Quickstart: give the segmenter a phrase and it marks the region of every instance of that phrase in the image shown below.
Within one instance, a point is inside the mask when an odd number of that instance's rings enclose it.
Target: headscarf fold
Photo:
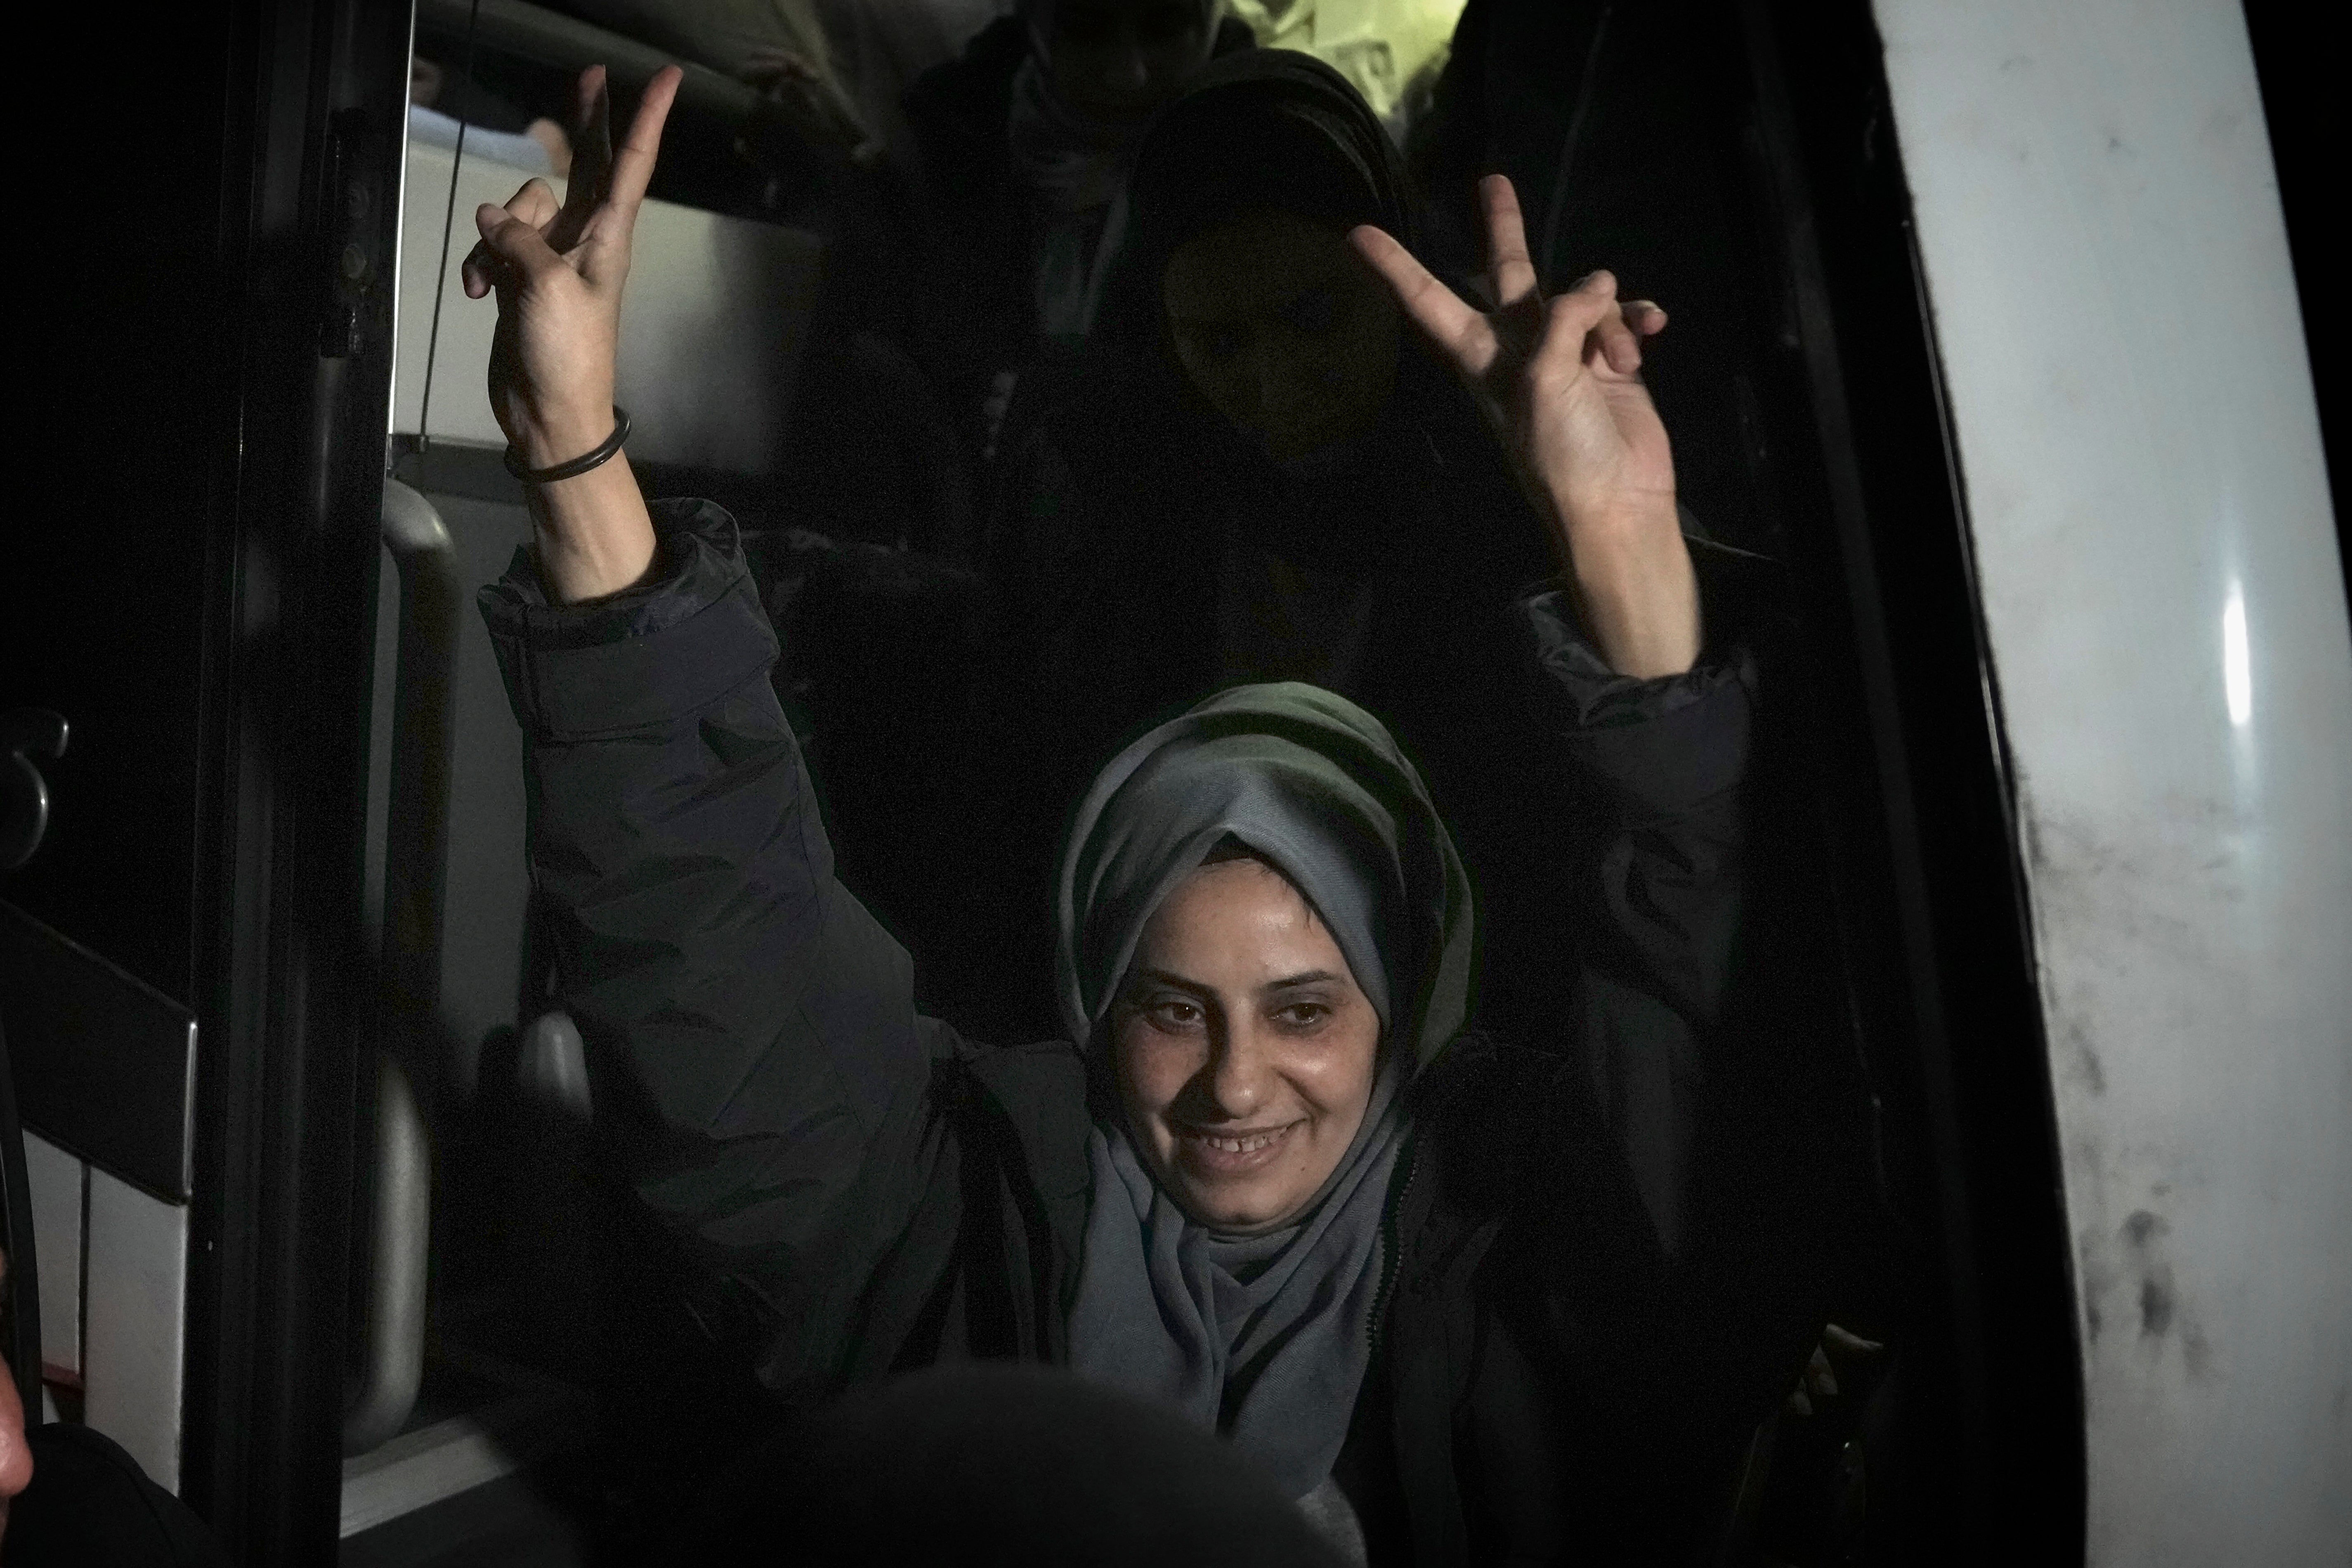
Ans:
[[[1363,1124],[1331,1176],[1297,1224],[1268,1235],[1230,1239],[1193,1222],[1152,1178],[1121,1116],[1106,1114],[1089,1139],[1094,1188],[1070,1328],[1073,1364],[1092,1377],[1175,1406],[1229,1437],[1297,1498],[1326,1481],[1344,1439],[1369,1356],[1383,1269],[1383,1222],[1412,1122],[1406,1084],[1462,1028],[1469,1000],[1473,921],[1467,878],[1417,773],[1377,719],[1330,692],[1287,682],[1226,690],[1133,743],[1103,770],[1076,814],[1059,878],[1057,963],[1061,1007],[1073,1038],[1108,1050],[1104,1024],[1150,916],[1167,894],[1228,836],[1268,860],[1297,887],[1330,932],[1382,1022],[1381,1059]]]

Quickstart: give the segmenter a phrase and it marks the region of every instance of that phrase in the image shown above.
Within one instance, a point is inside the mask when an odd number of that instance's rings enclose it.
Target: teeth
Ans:
[[[1193,1134],[1208,1145],[1220,1151],[1237,1154],[1250,1152],[1268,1145],[1280,1137],[1287,1128],[1238,1136],[1223,1136],[1203,1134]]]

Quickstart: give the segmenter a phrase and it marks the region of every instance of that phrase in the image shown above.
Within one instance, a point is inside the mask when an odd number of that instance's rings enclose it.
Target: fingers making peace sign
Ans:
[[[572,168],[562,204],[543,179],[531,179],[502,207],[486,204],[474,214],[481,237],[462,266],[465,293],[477,300],[495,290],[499,311],[488,370],[488,393],[496,418],[524,465],[540,470],[593,453],[614,433],[614,388],[619,319],[635,219],[656,164],[661,131],[683,73],[667,67],[649,82],[618,152],[612,144],[610,96],[604,68],[591,67],[578,80]],[[637,580],[652,560],[652,526],[624,458],[571,478],[530,487],[541,577],[551,594],[567,601],[615,591]]]
[[[1496,174],[1480,183],[1488,229],[1490,312],[1465,302],[1387,233],[1367,225],[1351,233],[1359,252],[1388,284],[1403,309],[1457,372],[1501,439],[1528,494],[1549,524],[1588,633],[1614,669],[1646,678],[1689,669],[1700,648],[1696,582],[1679,526],[1668,437],[1640,377],[1643,339],[1664,329],[1665,313],[1649,301],[1620,302],[1613,276],[1597,271],[1566,292],[1545,298],[1527,247],[1520,209],[1509,180]]]
[[[661,131],[683,73],[667,67],[647,87],[618,153],[612,145],[610,93],[604,67],[591,67],[578,81],[574,163],[561,204],[545,180],[532,178],[502,207],[486,204],[475,213],[481,237],[462,266],[465,292],[474,299],[496,290],[500,312],[489,367],[490,398],[501,428],[530,466],[541,467],[599,445],[611,431],[614,349],[635,221],[656,163]]]

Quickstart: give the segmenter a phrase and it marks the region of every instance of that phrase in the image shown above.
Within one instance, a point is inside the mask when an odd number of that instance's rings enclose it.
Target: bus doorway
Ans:
[[[41,743],[10,721],[12,825],[38,776],[47,825],[0,887],[0,985],[40,1228],[44,1367],[16,1369],[28,1398],[112,1435],[156,1483],[181,1495],[244,1563],[316,1563],[338,1506],[353,1085],[373,988],[360,921],[370,646],[391,351],[408,22],[398,7],[303,4],[176,12],[105,33],[68,18],[56,35],[99,73],[46,69],[29,89],[26,201],[54,215],[108,188],[121,197],[89,209],[73,265],[47,270],[20,315],[26,411],[26,528],[0,578],[0,709],[58,716]]]

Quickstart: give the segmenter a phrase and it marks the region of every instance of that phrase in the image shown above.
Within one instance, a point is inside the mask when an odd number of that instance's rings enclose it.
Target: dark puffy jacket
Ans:
[[[550,606],[524,558],[482,600],[527,747],[531,868],[553,954],[556,994],[587,1040],[600,1130],[640,1199],[687,1250],[696,1317],[750,1353],[772,1389],[807,1401],[916,1365],[968,1356],[1059,1360],[1087,1201],[1087,1073],[1068,1043],[990,1048],[917,1012],[906,953],[840,883],[798,748],[767,679],[778,650],[724,512],[695,502],[656,507],[661,553],[646,586],[587,605]],[[1391,1216],[1393,1272],[1372,1326],[1379,1346],[1337,1474],[1363,1517],[1375,1562],[1548,1561],[1613,1541],[1630,1560],[1664,1561],[1711,1503],[1741,1443],[1803,1360],[1806,1325],[1776,1315],[1700,1224],[1668,1247],[1654,1218],[1682,1172],[1634,1174],[1623,1152],[1629,1108],[1570,1081],[1590,1051],[1529,1051],[1466,1035],[1420,1078],[1410,1176]],[[1561,873],[1563,894],[1589,902],[1601,936],[1573,956],[1591,981],[1560,1030],[1665,1054],[1683,1090],[1704,1082],[1722,1009],[1742,857],[1741,790],[1756,675],[1737,653],[1666,682],[1615,679],[1570,638],[1550,594],[1526,602],[1558,780],[1608,813],[1601,853]]]

